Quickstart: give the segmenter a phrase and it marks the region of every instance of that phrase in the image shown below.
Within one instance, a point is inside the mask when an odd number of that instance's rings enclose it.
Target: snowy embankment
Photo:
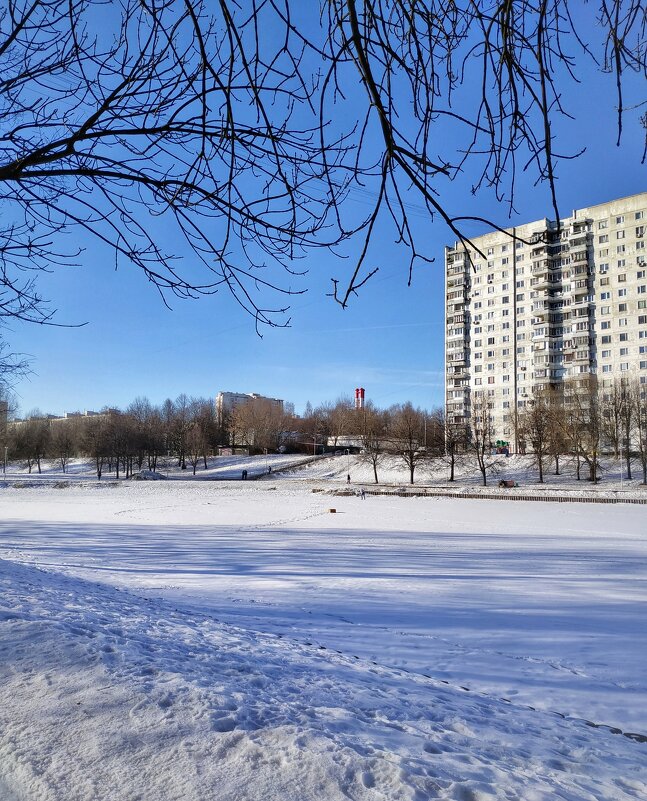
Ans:
[[[293,481],[144,483],[114,485],[108,493],[94,485],[0,490],[0,797],[3,801],[178,800],[262,801],[390,801],[396,799],[621,801],[647,798],[647,744],[625,734],[647,734],[646,631],[647,544],[643,507],[567,506],[448,499],[330,498]]]

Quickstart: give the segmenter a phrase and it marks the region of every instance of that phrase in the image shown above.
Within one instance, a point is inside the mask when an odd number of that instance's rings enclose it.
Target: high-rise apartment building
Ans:
[[[525,408],[534,391],[547,387],[559,388],[569,378],[596,376],[600,387],[611,386],[615,377],[632,376],[647,385],[647,192],[579,210],[558,223],[546,219],[474,238],[470,247],[459,243],[445,250],[446,281],[445,354],[446,417],[449,423],[469,423],[476,408],[488,408],[492,427],[492,438],[514,442],[516,416]]]

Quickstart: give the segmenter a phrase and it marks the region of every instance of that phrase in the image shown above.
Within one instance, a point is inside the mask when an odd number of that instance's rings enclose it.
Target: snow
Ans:
[[[260,481],[180,481],[90,482],[79,467],[76,480],[16,483],[11,477],[0,493],[0,797],[4,801],[222,799],[240,801],[443,799],[462,801],[560,799],[641,799],[647,797],[647,742],[625,735],[647,735],[646,531],[644,506],[514,502],[447,497],[333,496],[325,490],[341,487],[342,478],[324,476],[336,461],[345,479],[345,456],[283,476],[273,474]]]

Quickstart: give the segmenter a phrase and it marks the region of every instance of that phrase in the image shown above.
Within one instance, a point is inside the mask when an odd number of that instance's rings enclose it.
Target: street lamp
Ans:
[[[8,446],[4,446],[4,452],[3,473],[3,477],[6,477],[7,458],[8,452]]]
[[[350,462],[349,451],[348,447],[345,451],[347,458],[347,474],[351,473],[350,472]]]

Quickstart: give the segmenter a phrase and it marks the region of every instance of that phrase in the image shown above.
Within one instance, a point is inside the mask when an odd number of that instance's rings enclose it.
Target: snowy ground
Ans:
[[[8,801],[217,799],[227,801],[450,799],[461,801],[560,799],[642,799],[647,797],[647,743],[624,735],[647,735],[647,535],[645,506],[532,503],[444,498],[338,497],[311,490],[326,488],[324,463],[286,479],[277,476],[258,482],[78,482],[0,489],[0,798]],[[304,481],[318,469],[317,481]]]

